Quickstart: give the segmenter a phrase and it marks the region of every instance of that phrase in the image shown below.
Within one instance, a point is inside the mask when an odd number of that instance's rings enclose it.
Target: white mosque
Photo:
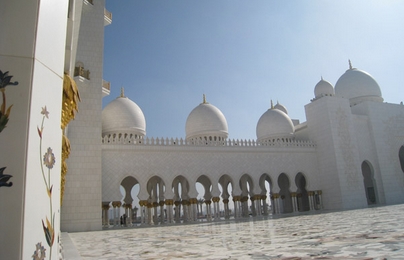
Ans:
[[[322,79],[314,87],[314,98],[304,107],[307,121],[301,123],[290,118],[286,108],[278,103],[263,112],[256,126],[256,140],[234,140],[227,138],[231,132],[219,104],[209,104],[209,98],[203,97],[184,123],[187,135],[183,138],[172,137],[164,139],[146,136],[146,120],[140,107],[123,93],[102,110],[102,97],[110,94],[110,84],[103,79],[104,27],[112,23],[112,14],[106,10],[103,0],[35,1],[15,0],[6,2],[2,8],[0,30],[5,37],[0,42],[0,92],[2,96],[0,110],[0,220],[0,259],[62,259],[60,232],[100,230],[104,227],[119,225],[122,207],[126,212],[126,224],[138,221],[143,225],[163,225],[197,221],[202,217],[208,221],[246,218],[264,215],[299,214],[306,211],[355,209],[372,206],[404,203],[404,104],[391,104],[383,100],[381,88],[373,77],[365,71],[350,66],[334,85]],[[137,208],[137,219],[132,219]]]
[[[96,12],[104,13],[104,8],[95,3],[83,12],[78,43],[74,79],[77,84],[81,99],[76,119],[69,124],[68,135],[71,145],[61,216],[61,228],[66,231],[91,230],[120,224],[120,217],[125,209],[126,225],[136,221],[144,225],[152,225],[198,221],[201,216],[207,220],[232,219],[273,214],[296,213],[323,209],[338,210],[361,208],[371,205],[404,203],[404,105],[385,103],[378,83],[370,74],[350,65],[334,85],[322,78],[314,87],[314,97],[305,107],[307,121],[302,123],[289,117],[287,109],[279,103],[264,111],[256,126],[256,140],[231,140],[225,115],[220,111],[220,104],[210,104],[205,95],[190,113],[185,123],[186,137],[162,138],[148,137],[146,131],[146,119],[140,107],[121,91],[121,95],[111,102],[101,111],[102,97],[109,94],[111,86],[102,80],[102,63],[93,59],[102,55],[102,48],[93,48],[103,41],[103,15],[97,16],[99,21],[94,18]]]
[[[180,223],[184,221],[197,221],[201,212],[197,197],[203,197],[207,220],[235,218],[273,214],[296,213],[304,211],[324,209],[334,210],[360,208],[375,205],[402,203],[404,167],[404,105],[383,103],[380,87],[371,75],[349,64],[349,69],[340,77],[335,86],[322,78],[314,88],[314,97],[305,108],[307,120],[304,124],[290,118],[286,108],[278,103],[263,113],[256,126],[257,140],[229,140],[226,118],[217,107],[207,102],[206,98],[190,112],[185,125],[186,139],[170,138],[163,139],[146,137],[146,121],[141,108],[122,93],[105,107],[102,113],[102,199],[104,212],[103,225],[107,226],[113,223],[118,226],[119,208],[124,205],[130,224],[133,208],[131,190],[138,183],[141,189],[138,194],[141,222],[145,224]],[[123,199],[119,188],[122,184],[126,195]],[[198,182],[204,187],[203,191],[196,189]],[[271,207],[268,211],[269,200]]]

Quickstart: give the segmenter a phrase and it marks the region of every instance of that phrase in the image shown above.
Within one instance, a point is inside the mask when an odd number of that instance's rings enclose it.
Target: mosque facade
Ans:
[[[338,210],[361,208],[371,205],[404,203],[404,138],[404,105],[384,103],[381,90],[376,80],[365,71],[350,66],[334,85],[322,78],[314,88],[314,98],[305,106],[306,122],[300,122],[289,117],[287,109],[281,104],[271,104],[256,124],[256,140],[230,140],[226,118],[220,110],[220,104],[210,104],[205,96],[190,113],[184,125],[186,134],[184,138],[166,138],[148,137],[146,131],[146,119],[140,107],[123,93],[102,109],[102,98],[110,93],[110,86],[102,77],[102,61],[104,26],[110,23],[101,2],[87,5],[83,3],[75,57],[73,78],[77,85],[81,99],[76,117],[68,126],[67,135],[71,145],[71,152],[67,162],[67,170],[61,217],[61,229],[68,231],[99,230],[103,227],[120,225],[120,218],[125,210],[128,223],[137,222],[146,225],[195,221],[202,216],[209,220],[276,214],[295,213],[319,209]],[[133,186],[138,186],[138,194],[132,194]],[[136,220],[132,219],[136,210]]]
[[[4,4],[1,17],[0,30],[5,37],[0,42],[0,92],[2,97],[0,109],[0,207],[0,259],[62,259],[60,232],[100,230],[104,227],[120,225],[121,209],[125,210],[127,223],[136,222],[132,218],[137,208],[137,220],[143,225],[192,222],[202,217],[209,221],[267,215],[296,214],[307,211],[356,209],[377,205],[404,203],[404,105],[384,102],[378,82],[367,72],[350,66],[341,76],[334,86],[322,78],[314,88],[314,98],[305,106],[306,122],[291,119],[285,107],[278,103],[263,112],[256,126],[256,140],[231,140],[225,116],[220,110],[220,104],[212,104],[205,98],[191,111],[184,125],[187,135],[183,138],[156,138],[147,136],[146,119],[140,107],[123,93],[102,109],[102,98],[110,93],[110,84],[103,79],[104,27],[112,23],[112,14],[106,10],[103,0],[35,1],[13,0]],[[139,193],[132,195],[133,186],[138,187]]]

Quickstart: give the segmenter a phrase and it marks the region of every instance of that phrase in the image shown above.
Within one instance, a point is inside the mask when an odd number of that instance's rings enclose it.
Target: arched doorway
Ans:
[[[220,177],[219,182],[221,189],[222,192],[221,195],[224,207],[224,217],[225,219],[229,219],[230,218],[231,210],[234,209],[234,205],[232,206],[228,205],[231,201],[230,197],[232,193],[233,187],[232,181],[230,177],[228,175],[224,175]]]
[[[251,200],[252,192],[254,188],[253,185],[252,179],[248,174],[244,174],[240,179],[239,184],[242,192],[241,195],[241,216],[244,217],[249,217],[250,211],[250,207],[251,209],[251,213],[254,217],[256,215],[255,206],[254,204],[250,202]]]
[[[139,191],[139,183],[135,178],[131,176],[127,176],[122,180],[120,189],[123,196],[123,200],[122,198],[123,203],[124,213],[120,212],[119,213],[119,214],[121,218],[121,226],[122,224],[129,225],[134,223],[132,222],[136,222],[137,218],[137,213],[138,207],[135,205],[138,205],[139,199],[138,201],[137,195]]]
[[[267,215],[271,212],[272,204],[271,197],[272,181],[269,175],[265,173],[261,176],[259,181],[259,185],[261,189],[262,207],[262,214]]]
[[[364,178],[364,186],[368,205],[377,204],[377,198],[376,194],[377,194],[375,182],[373,174],[373,168],[369,162],[365,161],[364,161],[361,166],[362,174]]]
[[[280,189],[279,195],[281,196],[281,207],[282,205],[281,213],[289,213],[293,212],[293,208],[291,196],[289,189],[290,185],[290,182],[288,177],[285,173],[281,173],[279,177],[278,178],[278,185]]]
[[[295,180],[295,181],[297,188],[297,203],[298,211],[309,211],[310,209],[309,199],[307,190],[306,189],[306,179],[304,175],[300,172],[296,175]]]
[[[189,205],[190,207],[189,199],[190,199],[188,194],[189,190],[189,183],[187,179],[183,176],[177,176],[173,181],[172,187],[173,189],[174,194],[175,212],[175,221],[180,224],[181,214],[181,208],[182,206],[183,216],[182,218],[184,222],[188,222],[190,214],[189,213]]]
[[[210,179],[205,175],[201,175],[197,180],[195,184],[198,192],[203,192],[203,194],[198,194],[199,199],[198,203],[205,203],[205,212],[206,218],[208,221],[212,220],[212,213],[211,206],[212,200],[211,202],[212,196],[212,192],[211,194],[212,188],[212,183]],[[200,210],[203,212],[203,209]],[[203,202],[201,201],[204,200]]]
[[[401,169],[403,172],[404,174],[404,146],[403,144],[399,150],[399,158]]]
[[[155,176],[151,178],[150,178],[147,184],[147,190],[149,194],[148,205],[147,204],[148,213],[147,215],[148,219],[148,223],[150,224],[155,223],[153,224],[164,223],[164,198],[165,186],[164,182],[160,177],[156,176]]]

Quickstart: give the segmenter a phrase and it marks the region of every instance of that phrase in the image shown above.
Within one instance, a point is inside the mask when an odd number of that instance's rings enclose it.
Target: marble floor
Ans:
[[[232,259],[334,259],[404,259],[404,205],[389,206],[338,212],[300,215],[280,218],[252,219],[240,222],[230,221],[225,221],[187,225],[181,225],[159,226],[147,228],[137,228],[68,234],[83,259]]]

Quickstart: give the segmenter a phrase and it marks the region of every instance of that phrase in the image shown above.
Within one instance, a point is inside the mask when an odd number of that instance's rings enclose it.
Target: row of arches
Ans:
[[[216,184],[206,175],[201,175],[192,183],[183,175],[176,176],[169,185],[160,176],[153,176],[147,182],[143,188],[134,176],[127,176],[121,181],[122,202],[103,202],[104,214],[104,225],[117,224],[120,213],[114,212],[123,205],[125,209],[125,215],[128,216],[125,222],[130,224],[138,222],[146,224],[179,223],[190,221],[237,218],[273,214],[278,214],[321,209],[321,191],[309,191],[305,175],[299,171],[291,181],[287,174],[281,173],[274,183],[270,175],[264,173],[255,184],[250,174],[243,174],[238,181],[234,181],[229,175],[222,175]]]

